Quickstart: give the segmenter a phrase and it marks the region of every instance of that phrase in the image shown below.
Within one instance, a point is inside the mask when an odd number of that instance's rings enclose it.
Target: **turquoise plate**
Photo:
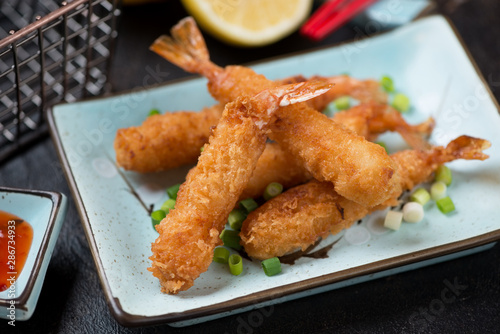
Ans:
[[[0,293],[0,317],[10,321],[27,320],[33,315],[43,283],[46,271],[52,255],[67,209],[67,199],[63,194],[44,191],[19,189],[0,187],[0,210],[10,213],[28,222],[33,227],[33,238],[30,250],[24,266],[13,286]],[[11,306],[14,301],[14,307]]]
[[[486,152],[492,157],[485,161],[459,161],[449,164],[456,179],[449,190],[458,209],[454,215],[443,215],[433,205],[428,208],[425,220],[418,224],[406,224],[397,232],[389,232],[380,227],[381,212],[365,218],[362,223],[342,233],[343,237],[330,251],[327,259],[300,258],[293,266],[283,265],[282,275],[265,277],[258,262],[245,261],[244,274],[234,277],[216,262],[196,280],[194,287],[175,296],[162,294],[157,280],[148,271],[151,242],[157,238],[157,232],[152,229],[147,209],[166,200],[165,188],[182,181],[190,166],[152,175],[140,175],[115,168],[113,142],[117,129],[141,124],[150,109],[169,110],[197,110],[215,103],[206,90],[206,80],[202,78],[178,81],[162,86],[105,98],[55,106],[49,114],[50,129],[71,186],[111,311],[122,325],[138,325],[165,323],[182,326],[295,298],[429,264],[483,249],[500,237],[500,222],[496,208],[500,191],[499,116],[497,103],[447,20],[439,16],[433,16],[375,37],[266,62],[253,66],[256,71],[272,78],[281,78],[297,74],[330,76],[346,72],[357,78],[378,78],[389,74],[394,80],[397,88],[410,97],[413,107],[406,117],[411,124],[433,115],[438,124],[431,139],[434,144],[446,144],[453,138],[465,134],[490,140],[494,146]],[[401,140],[390,135],[384,139],[392,149],[401,148]],[[335,241],[340,236],[331,236],[324,243]]]

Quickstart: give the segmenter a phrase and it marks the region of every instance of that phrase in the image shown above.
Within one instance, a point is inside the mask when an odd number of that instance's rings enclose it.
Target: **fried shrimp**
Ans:
[[[151,267],[149,269],[160,281],[163,292],[174,294],[187,289],[193,285],[194,281],[201,273],[205,272],[212,261],[214,247],[222,242],[218,236],[223,229],[230,212],[234,207],[248,181],[265,146],[267,129],[265,125],[273,116],[273,112],[281,105],[304,101],[327,91],[331,86],[316,82],[290,85],[264,91],[252,98],[240,97],[233,102],[226,105],[222,117],[200,157],[196,168],[190,172],[184,184],[180,187],[175,207],[156,228],[160,235],[152,245]]]
[[[114,143],[117,164],[127,170],[131,170],[143,173],[162,171],[188,164],[195,163],[200,153],[200,149],[208,140],[212,126],[216,124],[222,115],[223,107],[219,104],[206,108],[199,112],[191,112],[185,111],[149,116],[141,126],[118,129]]]
[[[422,123],[415,125],[411,125],[406,122],[400,113],[389,105],[371,102],[369,103],[363,103],[344,111],[339,112],[334,115],[333,120],[345,126],[351,130],[369,140],[374,141],[381,134],[388,131],[398,132],[411,148],[416,149],[428,149],[429,145],[426,139],[431,133],[435,125],[435,120],[431,117]]]
[[[434,119],[430,118],[421,124],[411,125],[406,122],[398,111],[389,106],[376,103],[368,103],[359,105],[348,110],[334,114],[333,120],[360,135],[373,141],[382,133],[388,131],[397,131],[412,149],[428,149],[429,145],[426,139],[430,134],[435,124]],[[269,143],[260,158],[250,181],[241,198],[260,197],[268,184],[272,182],[281,183],[285,189],[304,183],[312,178],[311,174],[303,167],[299,160],[285,150],[277,143]]]
[[[391,156],[399,168],[400,174],[400,180],[399,189],[393,193],[390,200],[375,208],[369,208],[347,199],[337,193],[331,184],[314,180],[291,189],[268,201],[250,214],[244,222],[240,233],[241,243],[249,256],[258,259],[265,259],[277,256],[281,256],[298,249],[304,250],[318,240],[331,234],[335,234],[348,227],[371,212],[396,204],[398,198],[404,190],[410,190],[416,185],[429,180],[433,173],[440,165],[457,159],[474,160],[484,160],[489,157],[481,151],[490,147],[490,143],[485,140],[465,136],[461,136],[451,142],[445,147],[433,147],[429,151],[409,150],[398,152]]]
[[[371,142],[333,121],[302,104],[293,108],[281,108],[276,111],[277,120],[270,127],[271,132],[269,137],[279,143],[283,149],[296,157],[312,175],[316,180],[332,182],[335,186],[336,191],[343,196],[366,206],[375,206],[387,200],[394,188],[398,183],[398,176],[396,167],[385,151],[381,146]]]
[[[284,106],[275,111],[277,121],[270,125],[271,131],[269,137],[277,142],[286,150],[295,156],[316,179],[334,183],[337,192],[350,199],[368,206],[374,206],[386,201],[398,183],[397,171],[392,161],[381,146],[371,143],[321,114],[304,103],[294,105]],[[192,18],[188,17],[180,21],[171,31],[172,37],[162,35],[152,44],[151,49],[160,55],[189,72],[199,73],[208,79],[208,90],[221,104],[235,100],[239,95],[253,95],[265,89],[275,87],[276,83],[246,67],[236,66],[229,66],[223,69],[211,62],[201,34]]]

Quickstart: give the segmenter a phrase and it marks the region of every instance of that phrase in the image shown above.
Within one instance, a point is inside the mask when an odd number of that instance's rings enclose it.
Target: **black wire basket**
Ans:
[[[108,92],[107,76],[109,72],[114,42],[117,36],[116,23],[120,12],[117,0],[79,0],[59,2],[50,0],[24,1],[0,1],[0,164],[47,132],[45,113],[48,107],[62,101],[70,102],[90,96],[95,96]]]

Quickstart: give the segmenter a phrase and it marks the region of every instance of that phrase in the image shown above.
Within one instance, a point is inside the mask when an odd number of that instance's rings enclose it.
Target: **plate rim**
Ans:
[[[222,313],[264,303],[308,290],[329,285],[354,278],[424,261],[484,245],[500,240],[500,229],[465,239],[374,262],[340,271],[261,291],[219,303],[180,312],[174,312],[153,316],[139,315],[125,312],[118,298],[113,296],[107,279],[105,270],[100,258],[91,225],[81,196],[62,144],[55,118],[54,109],[61,105],[101,100],[177,84],[202,78],[200,75],[189,75],[184,77],[163,83],[123,91],[70,103],[60,103],[49,108],[47,114],[50,134],[63,168],[85,232],[109,308],[116,320],[122,325],[129,327],[135,327],[147,325],[154,325],[188,320]],[[439,14],[418,18],[415,22],[439,18],[448,25],[489,96],[490,100],[500,116],[500,105],[459,33],[457,29],[448,17]],[[252,66],[276,61],[300,55],[304,55],[352,43],[352,41],[342,42],[268,58],[245,64],[245,66]],[[388,34],[398,29],[394,29],[369,35],[366,39]]]

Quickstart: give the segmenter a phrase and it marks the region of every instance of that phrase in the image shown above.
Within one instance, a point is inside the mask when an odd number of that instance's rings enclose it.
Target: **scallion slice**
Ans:
[[[213,261],[219,263],[224,263],[224,264],[228,263],[228,259],[230,255],[230,254],[229,250],[223,247],[216,247],[214,250],[214,252]]]
[[[249,213],[254,210],[258,208],[258,204],[257,203],[254,199],[250,198],[240,201],[240,205],[245,209],[247,213]]]
[[[387,92],[393,92],[394,90],[394,84],[392,78],[391,78],[388,76],[383,76],[380,81],[380,83],[383,89]]]
[[[148,116],[156,115],[160,114],[160,111],[157,109],[153,109],[149,112]]]
[[[274,258],[267,259],[262,261],[261,264],[265,274],[268,276],[273,276],[278,274],[282,272],[280,260],[276,257],[272,257]]]
[[[180,186],[180,184],[176,184],[170,187],[166,190],[167,193],[170,198],[175,200],[177,198],[177,194],[179,190]]]
[[[394,230],[399,230],[400,227],[403,219],[403,213],[402,213],[398,211],[389,210],[386,215],[384,222],[384,227]]]
[[[168,199],[161,205],[160,209],[164,211],[167,215],[168,214],[170,210],[174,209],[176,202],[176,200],[172,199]]]
[[[447,196],[436,201],[436,204],[438,208],[442,213],[446,214],[454,211],[455,210],[455,206],[453,202],[449,196]]]
[[[344,97],[337,98],[334,102],[335,106],[337,110],[345,110],[350,108],[350,97],[348,96],[342,96]]]
[[[277,182],[271,182],[266,188],[264,192],[263,196],[266,201],[277,196],[282,193],[283,189],[283,185]]]
[[[241,250],[242,246],[240,244],[240,240],[239,231],[225,229],[220,233],[220,238],[223,242],[224,246],[226,246],[232,248],[236,250]]]
[[[423,207],[420,203],[416,202],[407,202],[403,207],[403,220],[409,223],[417,223],[421,221],[423,219],[424,215],[424,211]]]
[[[447,186],[449,186],[452,182],[452,175],[451,171],[447,166],[443,165],[439,166],[436,172],[435,181],[441,181]]]
[[[426,204],[430,199],[431,198],[430,195],[426,189],[422,188],[418,188],[411,194],[410,199],[412,201],[420,203],[422,206]]]
[[[230,226],[233,230],[240,230],[243,222],[246,218],[246,217],[245,213],[241,210],[237,209],[233,209],[235,210],[231,211],[228,217],[228,222]]]
[[[437,181],[432,184],[430,190],[431,198],[436,201],[444,197],[446,197],[447,191],[447,187],[445,183],[441,181]]]
[[[165,211],[161,210],[157,210],[151,213],[151,219],[153,228],[156,230],[156,225],[158,225],[166,216],[166,215]]]
[[[392,106],[397,110],[403,113],[408,111],[410,107],[410,99],[405,95],[401,93],[399,93],[394,96],[392,103]]]
[[[336,110],[334,102],[332,102],[328,104],[322,112],[328,117],[333,117],[335,113],[338,110]]]
[[[232,254],[228,259],[229,267],[231,274],[235,275],[236,276],[240,275],[243,271],[243,265],[242,258],[240,255],[236,254]]]

